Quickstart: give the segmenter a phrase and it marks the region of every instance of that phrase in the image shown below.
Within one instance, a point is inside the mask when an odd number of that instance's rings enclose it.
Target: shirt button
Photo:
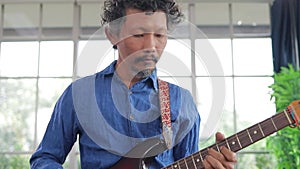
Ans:
[[[134,120],[134,116],[132,114],[129,116],[130,120]]]
[[[131,95],[131,94],[134,92],[130,91],[127,93]]]

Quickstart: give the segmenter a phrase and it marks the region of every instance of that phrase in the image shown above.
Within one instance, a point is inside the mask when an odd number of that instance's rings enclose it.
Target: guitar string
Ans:
[[[220,150],[216,147],[220,145],[227,146],[225,147],[229,148],[225,142],[225,141],[233,139],[234,139],[235,136],[237,141],[238,138],[241,142],[245,142],[245,140],[250,140],[251,143],[249,145],[250,145],[255,142],[260,140],[260,139],[264,138],[264,134],[262,130],[262,137],[254,141],[249,132],[250,129],[264,123],[268,123],[268,125],[274,125],[274,131],[268,131],[267,130],[268,134],[278,131],[276,124],[280,124],[280,123],[284,124],[282,128],[281,126],[280,129],[289,125],[291,123],[289,123],[287,118],[284,113],[284,110],[276,115],[269,118],[263,121],[244,130],[235,134],[235,135],[229,137],[218,143],[212,145],[208,148],[214,148],[212,147],[216,146],[215,150],[217,151]],[[201,163],[197,162],[197,164],[195,161],[195,156],[202,156],[202,154],[208,154],[207,153],[207,149],[204,149],[187,157],[183,159],[181,159],[177,161],[171,165],[164,168],[162,169],[169,169],[169,167],[173,167],[178,165],[179,168],[182,168],[182,164],[188,167],[191,167],[188,164],[192,163],[193,165],[191,166],[200,165],[196,167],[203,167],[202,160],[204,159],[196,158],[197,159],[201,161]],[[248,144],[244,146],[242,145],[239,149],[245,148]],[[300,107],[300,104],[298,104],[297,107]],[[289,113],[290,115],[290,111],[288,108]],[[273,120],[275,120],[275,125]],[[235,141],[233,140],[232,144]],[[269,129],[268,127],[265,129]],[[203,157],[205,158],[206,155]]]

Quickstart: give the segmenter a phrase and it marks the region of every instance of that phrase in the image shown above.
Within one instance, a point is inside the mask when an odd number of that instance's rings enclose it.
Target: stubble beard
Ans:
[[[141,70],[137,70],[136,73],[135,78],[143,79],[148,77],[152,74],[155,69],[155,66],[158,61],[159,57],[157,55],[151,54],[151,58],[154,63],[154,65],[150,64],[149,65],[145,65],[146,69]],[[136,64],[139,64],[145,61],[146,58],[149,58],[149,55],[144,55],[144,56],[137,58],[135,61]]]
[[[154,70],[155,69],[147,69],[143,70],[137,73],[135,77],[141,79],[142,79],[146,78],[150,76]]]

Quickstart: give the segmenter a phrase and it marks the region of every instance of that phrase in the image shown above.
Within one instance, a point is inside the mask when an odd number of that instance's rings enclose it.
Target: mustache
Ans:
[[[152,55],[144,55],[141,57],[136,58],[135,61],[136,62],[142,62],[146,60],[149,60],[150,59],[156,63],[157,63],[159,59],[157,58],[159,57],[154,54],[150,54]]]

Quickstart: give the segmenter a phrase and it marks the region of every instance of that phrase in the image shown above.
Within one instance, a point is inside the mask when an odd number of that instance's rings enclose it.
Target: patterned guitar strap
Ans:
[[[173,134],[171,124],[170,104],[169,89],[168,82],[158,79],[159,90],[160,106],[161,115],[162,125],[162,133],[166,143],[167,148],[170,149],[172,148],[172,138]]]
[[[172,136],[173,134],[171,126],[170,104],[169,91],[169,87],[167,82],[162,80],[158,79],[159,91],[159,98],[161,115],[162,127],[162,133],[165,141],[164,141],[167,148],[170,149],[172,148]],[[148,169],[154,157],[150,157],[143,160],[142,169]]]

